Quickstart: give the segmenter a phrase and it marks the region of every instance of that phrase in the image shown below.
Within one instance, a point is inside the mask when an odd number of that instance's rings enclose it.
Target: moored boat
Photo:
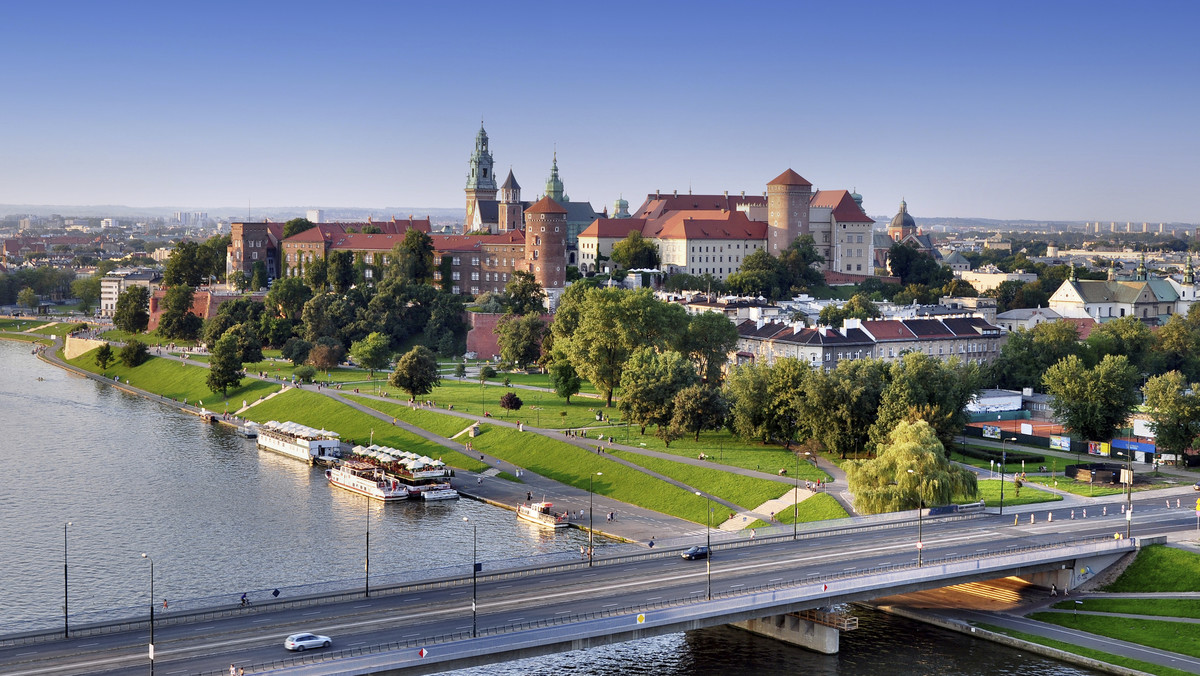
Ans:
[[[257,443],[258,447],[280,453],[313,464],[320,456],[329,456],[336,457],[340,455],[340,442],[338,433],[323,430],[319,430],[293,422],[270,421],[257,426]]]
[[[435,500],[459,498],[458,492],[452,488],[450,478],[453,472],[440,460],[436,460],[419,454],[379,445],[365,446],[356,446],[349,452],[350,456],[382,468],[391,475],[396,477],[408,488],[410,498],[421,498]],[[433,493],[433,497],[426,496]]]
[[[325,474],[330,484],[371,498],[389,502],[403,500],[409,498],[409,490],[398,479],[378,467],[362,461],[347,460],[340,463],[336,467],[326,470]]]
[[[518,518],[538,524],[555,528],[561,528],[569,526],[569,515],[566,511],[560,514],[554,512],[552,502],[536,502],[534,503],[524,503],[518,507],[517,512]]]
[[[421,498],[425,500],[439,500],[456,499],[460,497],[458,492],[447,484],[442,487],[437,487],[422,491],[418,493]]]

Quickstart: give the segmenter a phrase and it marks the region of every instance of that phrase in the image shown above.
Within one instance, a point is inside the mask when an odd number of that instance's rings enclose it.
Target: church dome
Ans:
[[[916,229],[915,219],[907,212],[906,202],[902,200],[900,204],[900,210],[891,221],[890,228],[903,229]]]

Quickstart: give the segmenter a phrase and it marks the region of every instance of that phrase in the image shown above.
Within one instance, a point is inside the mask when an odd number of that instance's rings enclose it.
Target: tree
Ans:
[[[1167,323],[1155,332],[1153,354],[1156,362],[1153,370],[1160,370],[1164,372],[1179,371],[1189,383],[1200,379],[1200,336],[1183,315],[1176,314],[1171,316]]]
[[[790,282],[780,261],[771,255],[764,249],[759,249],[744,258],[738,271],[728,276],[726,282],[730,291],[744,296],[759,296],[773,300],[785,297],[790,289]]]
[[[230,387],[238,387],[244,375],[239,354],[238,336],[231,331],[220,338],[210,351],[209,371],[206,380],[206,384],[213,393],[220,392],[224,398]]]
[[[355,275],[353,255],[352,251],[332,251],[327,255],[328,269],[328,281],[334,292],[338,294],[345,294],[354,285]]]
[[[169,288],[165,293],[162,303],[163,310],[161,314],[157,332],[161,335],[168,338],[187,340],[193,340],[198,336],[202,327],[202,320],[191,312],[194,292],[190,286],[178,285]]]
[[[1094,327],[1085,342],[1089,364],[1097,364],[1105,355],[1124,355],[1129,361],[1130,365],[1140,373],[1146,372],[1151,356],[1151,352],[1154,342],[1154,335],[1146,324],[1132,314],[1102,323]]]
[[[727,424],[733,432],[744,439],[760,439],[764,444],[768,441],[769,433],[767,425],[769,405],[768,386],[771,371],[765,364],[753,363],[737,366],[728,375],[724,388],[724,394],[729,404],[730,414],[727,420]]]
[[[699,441],[700,431],[721,429],[728,414],[728,405],[719,388],[708,385],[697,384],[680,389],[675,396],[671,424],[681,435],[685,433],[694,434],[695,441]]]
[[[924,421],[901,421],[872,460],[850,461],[845,465],[849,490],[855,497],[854,502],[856,511],[863,514],[875,514],[931,506],[947,505],[957,498],[971,499],[977,495],[977,481],[975,475],[967,469],[950,463],[935,430]]]
[[[295,321],[301,318],[304,306],[313,296],[312,292],[304,282],[299,277],[287,277],[275,281],[264,300],[265,305],[274,316],[288,319]]]
[[[766,425],[768,436],[784,441],[786,448],[790,449],[791,443],[798,440],[806,432],[811,432],[808,413],[808,405],[805,389],[806,381],[813,374],[813,369],[808,363],[792,358],[778,359],[770,368],[767,386],[768,407]]]
[[[1106,355],[1093,369],[1088,369],[1079,357],[1071,355],[1054,365],[1046,372],[1043,381],[1052,399],[1052,406],[1056,415],[1066,427],[1087,440],[1106,441],[1112,438],[1120,427],[1124,425],[1137,403],[1137,385],[1140,375],[1124,355]]]
[[[446,356],[461,354],[465,351],[465,336],[468,328],[464,318],[465,306],[460,296],[433,288],[427,285],[419,286],[424,292],[432,294],[431,300],[426,304],[428,319],[425,325],[425,340],[427,345],[441,355]]]
[[[676,393],[684,388],[694,384],[698,379],[694,368],[681,353],[673,351],[659,352],[653,348],[642,348],[634,351],[621,375],[622,396],[618,407],[628,419],[639,426],[643,435],[648,425],[669,426],[673,416]]]
[[[824,278],[817,265],[826,261],[816,249],[814,237],[808,233],[797,237],[780,255],[779,260],[789,286],[788,293],[790,295],[824,285]]]
[[[249,286],[250,280],[243,270],[237,270],[230,275],[228,280],[237,292],[244,292]]]
[[[305,218],[296,218],[290,220],[285,223],[283,233],[283,238],[286,239],[300,233],[315,227],[315,224]]]
[[[1163,375],[1150,378],[1143,389],[1145,397],[1145,405],[1150,417],[1150,426],[1155,435],[1155,442],[1160,452],[1173,454],[1182,457],[1184,453],[1195,445],[1200,430],[1200,383],[1190,385],[1179,371],[1172,371]]]
[[[920,251],[910,243],[906,244],[896,242],[890,248],[888,254],[888,267],[892,275],[899,277],[903,285],[917,284],[929,287],[943,287],[953,276],[952,271],[947,267],[941,266],[932,256]]]
[[[138,333],[147,329],[149,318],[149,291],[147,287],[134,285],[120,293],[116,301],[113,319],[114,326],[119,329],[128,333]]]
[[[137,340],[130,340],[120,349],[118,357],[122,364],[129,367],[137,367],[149,359],[149,351],[146,344]]]
[[[501,359],[519,369],[523,369],[537,361],[541,353],[541,344],[546,327],[539,314],[518,315],[506,314],[497,325],[495,331],[497,335]]]
[[[293,376],[294,376],[303,382],[310,383],[314,380],[316,370],[310,365],[303,365],[293,369]]]
[[[96,350],[95,361],[102,371],[106,370],[113,361],[114,360],[114,356],[112,348],[110,344],[106,342]]]
[[[328,264],[324,258],[316,258],[311,262],[306,264],[304,268],[304,280],[315,296],[324,293],[328,287]]]
[[[36,292],[31,287],[26,287],[19,292],[17,299],[19,305],[26,307],[32,310],[36,310],[39,305],[40,301]]]
[[[210,271],[209,259],[206,251],[201,251],[202,245],[196,242],[184,241],[175,246],[167,260],[164,269],[163,286],[182,286],[197,287],[204,283]]]
[[[876,452],[887,443],[892,430],[902,421],[924,420],[931,425],[944,445],[949,445],[967,421],[965,406],[982,385],[977,365],[963,363],[954,358],[946,362],[920,352],[912,352],[890,365],[888,382],[881,395],[879,408],[870,432],[870,442]]]
[[[531,272],[519,271],[514,272],[505,287],[505,297],[504,304],[513,315],[542,314],[545,310],[544,302],[546,295],[542,287]]]
[[[317,340],[308,353],[308,363],[318,369],[323,370],[327,377],[330,369],[338,365],[344,356],[345,352],[343,347],[336,339],[326,336]]]
[[[238,358],[241,363],[255,363],[263,360],[262,341],[257,332],[254,324],[249,321],[233,325],[224,335],[233,335],[238,351]]]
[[[548,368],[550,382],[557,396],[564,397],[569,405],[571,396],[579,392],[582,384],[582,380],[568,358],[561,351],[556,351]]]
[[[85,314],[89,313],[91,309],[99,298],[101,289],[100,278],[95,276],[89,276],[76,279],[71,284],[71,289],[72,293],[79,301],[80,311]]]
[[[886,361],[875,359],[840,360],[833,371],[818,369],[806,380],[806,396],[811,427],[815,436],[827,449],[845,459],[850,452],[856,453],[868,447],[870,429],[877,416],[883,393],[890,377],[890,367]]]
[[[281,356],[292,362],[294,366],[299,366],[306,361],[313,346],[310,342],[298,337],[293,337],[288,339],[281,349]]]
[[[455,365],[454,376],[460,379],[464,378],[466,374],[466,364],[460,362]]]
[[[1030,330],[1020,329],[1010,334],[1008,340],[1001,349],[1000,355],[990,368],[996,386],[1012,389],[1034,388],[1041,390],[1042,377],[1048,368],[1066,356],[1080,354],[1081,350],[1078,340],[1078,332],[1075,324],[1067,321],[1042,322]]]
[[[520,409],[524,403],[514,392],[507,392],[503,395],[502,395],[499,401],[501,408],[507,411],[515,411]]]
[[[657,245],[653,241],[645,239],[639,231],[631,230],[626,238],[614,244],[611,255],[612,261],[624,269],[657,269],[661,261]]]
[[[429,349],[423,346],[416,346],[398,360],[395,371],[389,379],[390,384],[409,393],[411,399],[415,400],[417,396],[429,394],[435,386],[439,386],[441,381],[435,356]]]
[[[722,378],[722,369],[727,362],[729,353],[737,347],[738,333],[736,326],[723,314],[709,311],[690,317],[682,345],[682,350],[696,362],[701,376],[710,385],[719,386]]]
[[[388,272],[389,276],[396,277],[411,283],[422,284],[431,284],[433,279],[434,265],[434,247],[431,237],[427,234],[418,230],[411,229],[406,232],[403,240],[395,245],[392,250],[392,258]]]
[[[390,360],[392,353],[388,338],[379,332],[372,332],[363,339],[352,344],[350,350],[350,354],[359,365],[369,370],[369,378],[373,380],[374,371],[385,368]]]
[[[251,277],[249,288],[254,291],[259,291],[267,287],[269,283],[267,269],[265,263],[260,260],[254,262],[252,266]]]
[[[820,323],[825,326],[840,327],[846,318],[854,318],[866,320],[873,319],[880,317],[880,311],[867,295],[859,293],[852,296],[846,303],[839,307],[835,305],[828,305],[821,310],[819,317]]]

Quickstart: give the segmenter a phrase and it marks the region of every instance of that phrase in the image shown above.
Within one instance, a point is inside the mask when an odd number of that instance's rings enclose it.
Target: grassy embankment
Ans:
[[[1045,485],[1080,496],[1091,497],[1101,497],[1119,494],[1123,494],[1125,490],[1122,485],[1102,484],[1091,484],[1064,477],[1042,477],[1028,477],[1029,482]],[[1178,482],[1159,481],[1146,484],[1135,483],[1133,489],[1134,493],[1176,486]]]
[[[992,632],[1005,635],[1032,643],[1046,646],[1111,664],[1159,676],[1192,676],[1191,672],[1170,668],[1119,656],[1039,636],[984,623],[980,623],[976,626]]]
[[[1126,617],[1054,612],[1038,612],[1027,616],[1031,619],[1151,647],[1200,658],[1200,624]]]
[[[850,516],[833,497],[824,493],[818,493],[800,502],[795,510],[791,506],[775,513],[775,523],[768,523],[761,520],[757,520],[743,527],[743,530],[747,528],[764,528],[775,525],[789,525],[793,523],[806,523],[825,520],[844,518]]]
[[[1152,545],[1142,549],[1133,562],[1114,582],[1105,587],[1103,591],[1117,593],[1139,593],[1194,592],[1200,591],[1200,555],[1163,545]]]
[[[1048,502],[1061,501],[1062,497],[1052,493],[1024,486],[1017,495],[1011,480],[1006,480],[1004,490],[1004,506],[1013,506]],[[978,481],[979,492],[975,500],[983,499],[988,507],[1000,505],[1000,479],[986,479]]]
[[[1183,618],[1200,619],[1200,599],[1142,598],[1090,598],[1079,601],[1067,600],[1054,604],[1053,608],[1063,610],[1075,610],[1093,612],[1116,613]]]
[[[100,339],[112,342],[119,342],[124,343],[131,339],[135,339],[148,345],[159,346],[164,346],[173,343],[178,346],[184,346],[191,347],[196,345],[197,341],[188,341],[176,339],[165,338],[154,333],[131,333],[115,329],[111,329],[100,334]]]
[[[451,466],[471,471],[481,471],[488,468],[486,464],[394,426],[388,422],[351,408],[315,392],[292,389],[249,409],[245,414],[248,419],[258,422],[271,420],[290,421],[337,432],[343,441],[366,445],[372,442],[437,458]]]
[[[798,471],[801,480],[824,480],[828,478],[826,474],[809,463],[798,460],[796,453],[777,444],[764,444],[757,440],[743,440],[725,429],[701,433],[699,442],[690,435],[674,441],[668,446],[652,434],[654,428],[649,428],[647,434],[640,435],[636,426],[626,427],[622,425],[610,432],[615,442],[681,456],[695,458],[704,453],[706,460],[718,465],[726,465],[770,473],[776,473],[781,469],[786,469],[790,477]]]
[[[230,389],[225,398],[209,389],[205,382],[209,370],[204,367],[186,365],[170,359],[151,357],[139,367],[127,367],[118,361],[102,371],[95,363],[95,349],[66,362],[76,367],[111,378],[118,375],[122,382],[167,398],[198,405],[202,400],[206,407],[218,411],[223,409],[222,402],[229,401],[231,410],[239,408],[242,400],[253,401],[280,389],[280,385],[244,378],[242,386]]]

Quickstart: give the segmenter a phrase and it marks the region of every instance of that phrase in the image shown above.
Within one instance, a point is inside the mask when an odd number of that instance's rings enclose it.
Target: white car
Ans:
[[[288,636],[285,640],[284,646],[287,650],[298,651],[303,651],[310,648],[328,648],[331,644],[331,640],[328,636],[317,635],[309,633],[302,633]]]

